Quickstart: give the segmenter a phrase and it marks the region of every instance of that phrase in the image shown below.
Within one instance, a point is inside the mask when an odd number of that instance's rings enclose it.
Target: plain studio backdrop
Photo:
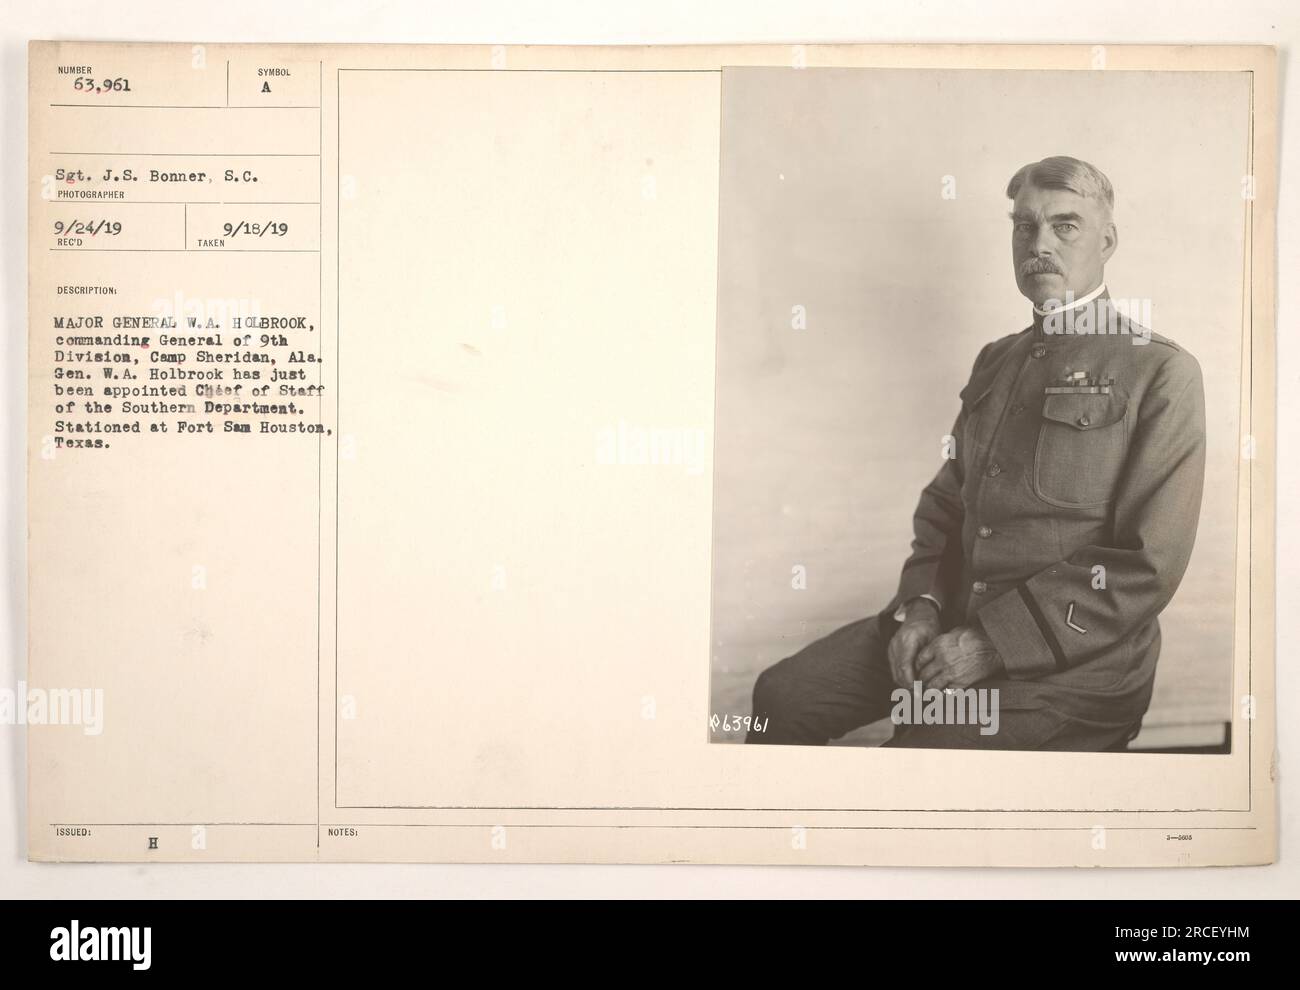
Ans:
[[[1226,721],[1230,716],[1236,501],[1240,428],[1249,74],[1203,73],[737,69],[724,71],[721,159],[711,709],[717,714],[748,714],[753,680],[763,668],[849,621],[877,612],[891,600],[909,545],[915,500],[941,464],[941,442],[959,411],[958,395],[983,344],[1030,325],[1032,309],[1016,288],[1012,270],[1006,182],[1021,165],[1052,155],[1071,155],[1097,165],[1113,182],[1119,245],[1105,272],[1111,297],[1150,299],[1150,312],[1131,315],[1196,355],[1204,372],[1207,409],[1206,486],[1195,551],[1181,586],[1162,616],[1163,645],[1148,724]]]

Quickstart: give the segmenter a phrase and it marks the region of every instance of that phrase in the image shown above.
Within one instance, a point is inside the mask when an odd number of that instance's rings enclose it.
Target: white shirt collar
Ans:
[[[1047,316],[1079,307],[1086,304],[1101,295],[1106,289],[1106,285],[1103,281],[1096,289],[1084,296],[1050,308],[1033,307],[1035,313],[1040,316]]]

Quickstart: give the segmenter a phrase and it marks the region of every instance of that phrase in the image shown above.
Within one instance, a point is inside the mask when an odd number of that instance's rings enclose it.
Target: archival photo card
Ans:
[[[27,854],[40,861],[558,862],[1135,866],[1263,863],[1275,857],[1273,601],[1276,52],[1262,47],[780,45],[669,47],[149,44],[35,41],[29,49],[27,538],[29,631],[25,682],[0,688],[0,714],[25,720]]]

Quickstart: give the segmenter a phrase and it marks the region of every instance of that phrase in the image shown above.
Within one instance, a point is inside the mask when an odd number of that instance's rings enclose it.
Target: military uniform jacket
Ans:
[[[979,624],[995,644],[1007,669],[1000,702],[1010,706],[1060,706],[1086,718],[1141,717],[1148,706],[1160,644],[1157,617],[1179,585],[1193,547],[1203,487],[1205,440],[1203,385],[1197,360],[1173,343],[1122,317],[1105,294],[1075,311],[1036,318],[1033,326],[984,346],[960,395],[962,405],[952,433],[955,449],[922,494],[914,516],[913,551],[903,567],[898,593],[884,615],[916,596],[929,595],[939,602],[944,626]]]

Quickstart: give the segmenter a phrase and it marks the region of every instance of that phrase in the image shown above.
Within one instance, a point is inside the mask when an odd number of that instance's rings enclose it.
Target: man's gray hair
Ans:
[[[1108,220],[1113,212],[1114,196],[1112,185],[1104,173],[1090,163],[1068,156],[1053,156],[1026,165],[1018,170],[1008,184],[1006,193],[1009,198],[1014,199],[1026,183],[1040,188],[1068,190],[1081,196],[1098,200],[1103,206]]]

